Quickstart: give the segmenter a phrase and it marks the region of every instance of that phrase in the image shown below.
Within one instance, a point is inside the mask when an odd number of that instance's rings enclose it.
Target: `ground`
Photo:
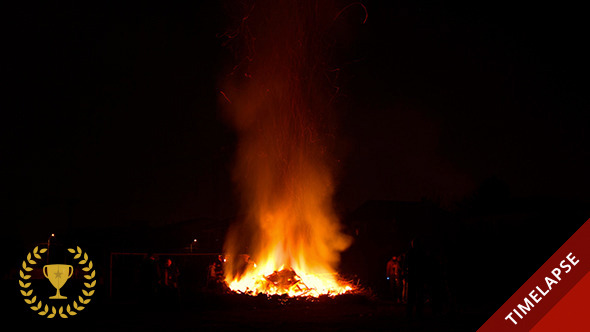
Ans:
[[[475,331],[478,327],[480,316],[463,314],[446,314],[440,317],[434,317],[428,310],[423,320],[405,318],[405,306],[388,301],[360,296],[351,296],[334,299],[323,299],[313,302],[302,300],[269,299],[260,297],[206,295],[201,297],[171,305],[162,302],[154,303],[137,301],[100,303],[77,316],[66,320],[55,318],[51,321],[29,316],[29,326],[37,330],[63,330],[88,331]]]

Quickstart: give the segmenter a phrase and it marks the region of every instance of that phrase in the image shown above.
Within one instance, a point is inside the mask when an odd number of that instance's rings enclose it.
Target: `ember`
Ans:
[[[255,273],[251,273],[244,277],[238,278],[230,283],[230,289],[242,293],[250,295],[264,294],[273,295],[303,296],[308,297],[318,297],[321,295],[339,295],[353,290],[353,284],[340,280],[338,282],[336,274],[328,275],[306,275],[301,278],[293,269],[282,269],[267,275],[263,275]]]
[[[341,252],[350,245],[350,237],[343,233],[332,207],[333,182],[332,171],[335,160],[329,156],[330,145],[335,143],[329,120],[331,100],[329,77],[325,56],[326,36],[339,13],[326,1],[300,1],[257,1],[256,6],[248,7],[235,32],[226,34],[240,58],[247,60],[235,67],[221,94],[230,117],[239,135],[239,142],[234,175],[242,196],[245,210],[243,221],[232,226],[226,239],[225,248],[227,256],[236,258],[227,262],[225,273],[226,282],[231,290],[247,294],[286,294],[290,296],[314,296],[343,294],[353,288],[340,281],[335,270]],[[256,263],[241,259],[247,252]]]

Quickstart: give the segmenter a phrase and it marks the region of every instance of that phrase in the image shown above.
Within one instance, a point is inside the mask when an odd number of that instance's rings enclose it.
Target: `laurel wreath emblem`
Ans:
[[[41,248],[37,247],[27,254],[26,258],[22,263],[22,267],[20,274],[19,284],[21,288],[20,291],[24,298],[25,303],[27,303],[33,311],[37,312],[41,316],[48,318],[54,318],[57,314],[62,318],[66,318],[77,315],[81,311],[85,309],[84,305],[89,303],[93,294],[95,293],[94,287],[96,286],[96,282],[95,278],[96,274],[92,262],[87,255],[79,246],[75,249],[69,248],[68,251],[74,255],[74,260],[79,259],[78,264],[85,266],[81,269],[86,273],[83,277],[89,282],[84,282],[85,289],[82,289],[82,295],[79,295],[77,301],[75,300],[70,304],[57,308],[54,306],[49,307],[48,304],[43,305],[42,299],[37,300],[37,296],[33,294],[33,290],[31,287],[31,282],[27,282],[32,276],[26,272],[30,272],[34,269],[30,265],[37,265],[35,259],[39,260],[42,258],[40,254],[44,254],[48,248]]]

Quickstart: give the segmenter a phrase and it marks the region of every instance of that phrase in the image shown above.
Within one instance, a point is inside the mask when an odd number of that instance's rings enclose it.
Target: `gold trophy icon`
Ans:
[[[56,294],[48,299],[67,299],[67,297],[60,294],[60,290],[66,282],[73,274],[73,268],[71,265],[61,264],[51,264],[43,266],[43,270],[44,275],[57,290]]]

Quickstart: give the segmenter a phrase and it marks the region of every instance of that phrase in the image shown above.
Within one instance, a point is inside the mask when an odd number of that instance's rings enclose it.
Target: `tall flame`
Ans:
[[[325,62],[322,56],[326,47],[325,34],[334,17],[328,1],[307,1],[258,1],[241,21],[237,29],[246,61],[236,69],[224,85],[228,113],[238,133],[239,140],[234,175],[245,208],[243,221],[233,225],[226,238],[225,251],[229,259],[226,268],[226,281],[232,290],[252,294],[258,293],[300,295],[340,294],[351,288],[338,281],[335,271],[341,252],[349,246],[350,238],[342,233],[332,205],[332,198],[334,187],[327,135],[330,127],[328,121],[330,97],[327,91]],[[241,254],[248,254],[252,259],[248,262],[248,258]],[[238,34],[227,34],[232,39]]]

